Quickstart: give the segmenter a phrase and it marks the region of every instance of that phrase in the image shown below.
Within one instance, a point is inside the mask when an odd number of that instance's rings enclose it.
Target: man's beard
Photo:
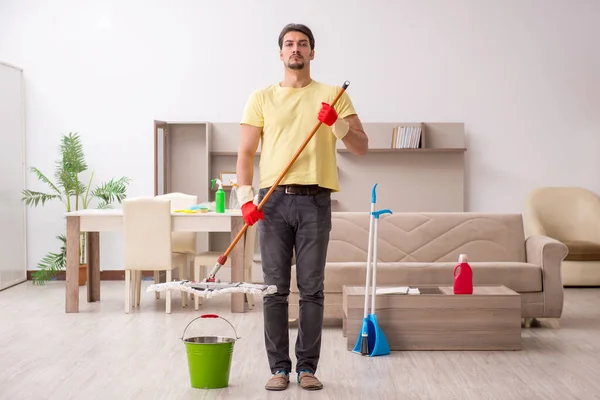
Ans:
[[[295,70],[299,70],[303,69],[305,65],[302,59],[300,58],[299,58],[295,60],[290,60],[290,62],[288,62],[288,68]]]
[[[297,62],[295,63],[289,63],[288,66],[290,69],[295,70],[300,70],[304,68],[304,63],[302,62]]]

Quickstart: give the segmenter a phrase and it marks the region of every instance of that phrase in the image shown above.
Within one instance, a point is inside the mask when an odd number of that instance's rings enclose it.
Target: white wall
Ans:
[[[373,1],[368,9],[365,1],[183,1],[43,1],[3,0],[0,4],[0,60],[22,66],[25,70],[27,103],[28,163],[51,173],[60,135],[71,130],[82,132],[89,163],[100,180],[125,174],[134,179],[129,196],[153,193],[152,119],[210,120],[217,122],[237,122],[248,94],[257,87],[279,80],[282,75],[276,44],[279,31],[288,22],[308,23],[316,35],[316,58],[313,65],[313,78],[335,84],[351,80],[349,91],[363,121],[465,121],[468,135],[468,211],[521,212],[526,194],[534,187],[545,185],[578,185],[600,193],[600,54],[598,50],[600,1],[536,0]],[[28,237],[30,270],[47,251],[56,249],[55,235],[63,231],[62,208],[58,205],[29,211]],[[102,269],[121,269],[120,236],[103,235]],[[30,179],[29,188],[42,189],[35,179]]]

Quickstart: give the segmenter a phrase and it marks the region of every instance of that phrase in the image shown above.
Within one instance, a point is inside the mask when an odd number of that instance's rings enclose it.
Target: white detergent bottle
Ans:
[[[237,210],[241,208],[237,197],[237,183],[231,183],[232,187],[229,200],[229,209],[233,210]]]

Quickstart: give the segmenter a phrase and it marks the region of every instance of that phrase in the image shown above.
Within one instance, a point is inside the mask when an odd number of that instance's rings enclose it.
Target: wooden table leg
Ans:
[[[238,242],[231,252],[229,256],[231,260],[231,274],[232,282],[243,282],[244,276],[244,265],[245,243],[245,237],[242,237]],[[244,293],[231,293],[231,313],[243,313],[245,303],[244,301],[245,297]],[[239,216],[231,216],[231,237],[233,241],[244,225],[243,217]]]
[[[68,216],[67,218],[66,241],[66,280],[65,284],[66,290],[66,313],[75,313],[79,312],[79,249],[80,227],[80,216]]]
[[[100,301],[100,267],[99,244],[99,232],[87,232],[87,241],[86,239],[87,247],[87,302],[95,302]]]

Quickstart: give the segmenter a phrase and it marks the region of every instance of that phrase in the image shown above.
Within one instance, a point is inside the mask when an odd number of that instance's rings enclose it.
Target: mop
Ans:
[[[216,280],[216,274],[226,262],[228,256],[245,233],[249,226],[246,222],[239,232],[223,254],[218,258],[215,265],[207,277],[202,282],[182,281],[177,281],[154,284],[148,287],[147,291],[154,291],[177,290],[188,292],[203,297],[210,297],[221,294],[232,293],[273,294],[277,291],[276,285],[263,285],[240,282],[222,283]],[[320,127],[322,123],[320,119],[310,133],[303,142],[290,161],[256,208],[260,211],[275,189],[283,179],[291,167]],[[330,106],[333,107],[345,91],[349,85],[349,81],[345,81]]]
[[[392,210],[386,209],[375,211],[376,197],[376,191],[377,183],[372,188],[372,196],[369,229],[369,237],[367,261],[363,324],[355,345],[353,352],[372,357],[391,354],[388,342],[383,331],[379,325],[375,314],[376,294],[377,251],[378,247],[378,223],[379,219],[382,214],[392,214]],[[371,275],[371,265],[372,263],[372,277],[371,312],[368,313],[369,288]]]
[[[158,292],[163,292],[169,290],[178,290],[182,292],[186,292],[206,298],[210,298],[217,295],[231,293],[247,293],[261,295],[276,293],[276,286],[272,285],[265,285],[246,283],[241,282],[237,283],[203,282],[197,282],[186,280],[182,281],[176,281],[152,284],[147,288],[147,292],[153,291]]]

